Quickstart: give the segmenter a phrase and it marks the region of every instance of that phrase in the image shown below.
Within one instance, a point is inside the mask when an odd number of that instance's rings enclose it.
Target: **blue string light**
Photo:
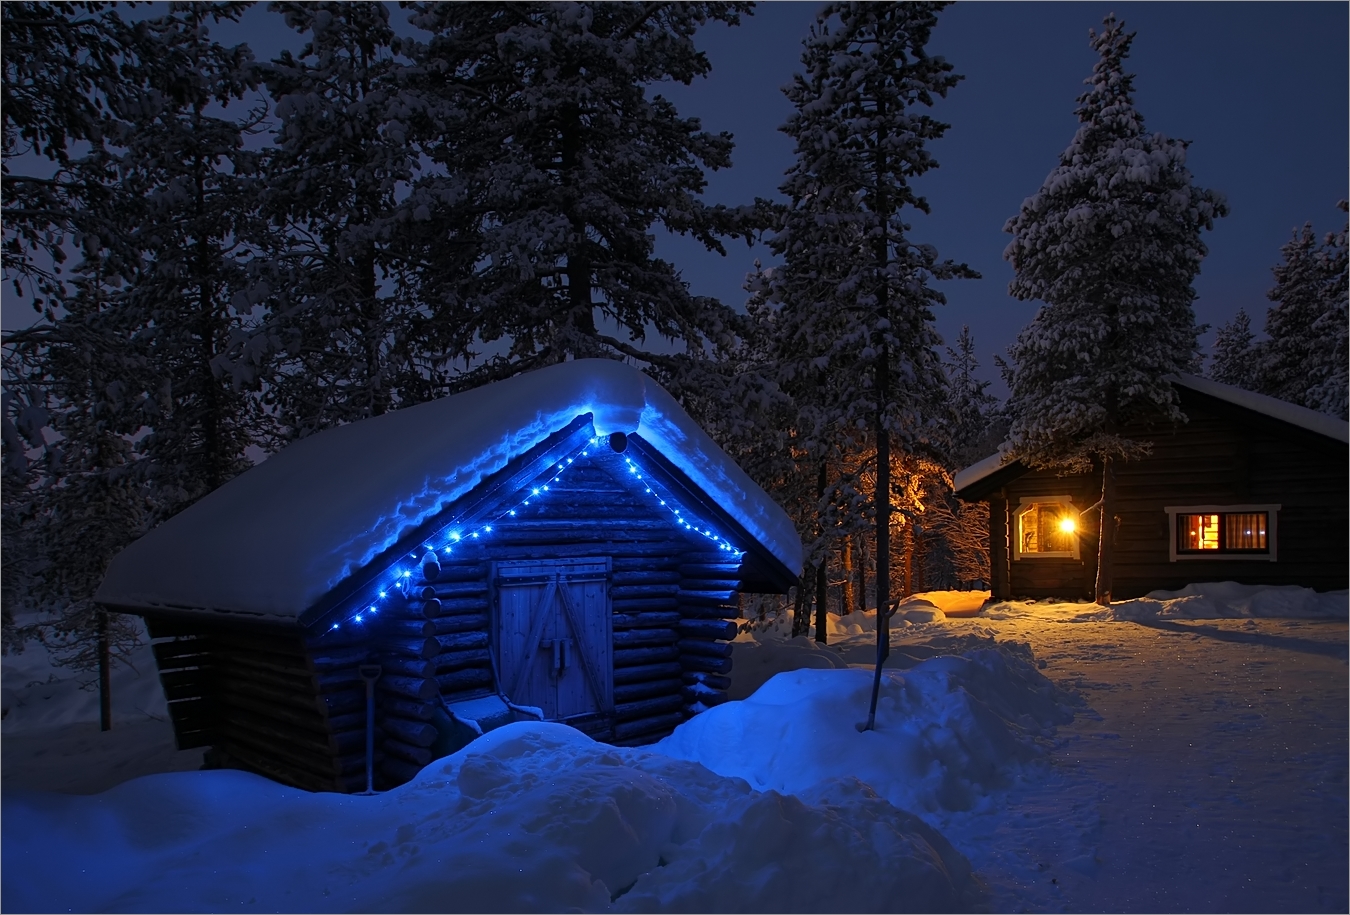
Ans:
[[[665,497],[653,488],[653,481],[643,474],[640,467],[629,457],[624,457],[625,462],[629,471],[658,505],[670,511],[677,527],[703,536],[716,544],[718,549],[728,552],[738,559],[743,553],[709,526],[704,525],[696,519],[690,520],[667,493]],[[481,540],[481,535],[492,533],[494,523],[517,515],[517,508],[507,508],[486,524],[464,531],[461,520],[448,523],[432,540],[444,538],[445,544],[439,551],[452,556],[454,546],[466,540]],[[528,506],[550,492],[550,484],[557,483],[565,471],[573,465],[577,457],[589,457],[589,448],[601,442],[601,436],[595,436],[572,457],[565,458],[552,467],[553,474],[546,483],[531,487],[518,506]],[[378,600],[385,600],[393,590],[406,598],[413,572],[406,568],[395,568],[393,581],[378,591]],[[417,552],[409,553],[407,559],[414,564],[428,556],[435,557],[439,550],[429,542],[424,542],[420,556]],[[360,625],[366,615],[376,616],[379,611],[378,601],[352,615],[347,622]],[[328,631],[334,631],[343,628],[341,622],[333,622]]]

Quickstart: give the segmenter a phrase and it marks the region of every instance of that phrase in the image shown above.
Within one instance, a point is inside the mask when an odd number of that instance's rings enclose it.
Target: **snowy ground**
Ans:
[[[1087,604],[996,604],[978,614],[979,596],[935,593],[901,607],[874,732],[860,733],[871,682],[875,614],[832,619],[829,648],[769,630],[743,634],[736,647],[736,701],[700,715],[656,747],[630,751],[606,747],[555,725],[513,725],[432,766],[411,785],[375,798],[306,795],[238,772],[194,772],[200,752],[176,752],[150,679],[121,672],[117,727],[99,735],[94,697],[61,683],[29,685],[50,675],[36,655],[4,658],[3,865],[0,906],[6,910],[207,911],[623,910],[638,911],[1347,911],[1347,595],[1213,585],[1103,610]],[[155,770],[167,773],[107,787]]]

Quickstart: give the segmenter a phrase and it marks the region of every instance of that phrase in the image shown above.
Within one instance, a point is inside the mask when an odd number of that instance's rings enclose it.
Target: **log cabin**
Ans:
[[[1171,380],[1187,422],[1176,425],[1134,424],[1124,434],[1151,446],[1146,458],[1116,464],[1117,501],[1113,596],[1122,600],[1208,581],[1305,586],[1321,591],[1346,588],[1350,574],[1350,498],[1347,424],[1342,420],[1204,378],[1180,374]],[[1097,569],[1097,505],[1101,496],[1101,471],[1068,475],[1032,468],[996,454],[958,473],[953,480],[959,498],[988,503],[992,598],[1092,599]]]
[[[139,615],[146,621],[180,750],[206,746],[208,764],[249,770],[299,788],[344,792],[390,787],[410,780],[424,765],[501,723],[532,718],[566,723],[601,741],[635,746],[659,739],[692,714],[726,700],[740,593],[785,593],[801,571],[801,543],[791,521],[650,377],[618,361],[582,360],[549,367],[446,398],[328,430],[293,443],[154,529],[114,558],[95,600],[108,610]]]

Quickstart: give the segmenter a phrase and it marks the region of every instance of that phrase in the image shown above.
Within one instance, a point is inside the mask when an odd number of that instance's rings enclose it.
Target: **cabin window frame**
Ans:
[[[1282,506],[1278,504],[1221,504],[1167,506],[1163,508],[1168,518],[1169,562],[1204,561],[1247,561],[1276,562],[1278,542],[1278,513]],[[1247,550],[1218,550],[1199,552],[1181,552],[1178,548],[1178,515],[1211,514],[1222,516],[1226,514],[1245,514],[1262,512],[1267,515],[1267,550],[1263,552]]]
[[[1064,560],[1081,560],[1078,531],[1074,532],[1071,539],[1072,550],[1066,551],[1024,552],[1021,547],[1023,539],[1021,530],[1022,518],[1031,505],[1040,504],[1059,504],[1067,507],[1077,519],[1080,513],[1074,505],[1072,496],[1064,494],[1050,495],[1022,496],[1013,511],[1011,528],[1014,561],[1055,559]]]

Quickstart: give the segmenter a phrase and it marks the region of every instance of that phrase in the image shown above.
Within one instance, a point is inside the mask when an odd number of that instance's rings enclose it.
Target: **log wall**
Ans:
[[[1154,443],[1150,457],[1117,465],[1117,526],[1113,597],[1126,600],[1159,589],[1174,590],[1194,582],[1229,580],[1247,584],[1295,584],[1320,590],[1344,589],[1350,581],[1350,498],[1345,445],[1182,388],[1182,406],[1190,421],[1176,428],[1134,429],[1128,434]],[[1236,557],[1170,560],[1168,506],[1203,505],[1277,504],[1276,561]],[[1081,560],[1027,559],[1010,562],[1009,596],[1091,598],[1096,575],[1096,512],[1083,517]],[[1007,500],[1000,513],[996,498],[991,498],[991,548],[1000,541],[998,527],[1007,532],[1021,496],[1071,494],[1080,510],[1100,498],[1100,473],[1060,477],[1049,471],[1032,471],[1006,484]]]

